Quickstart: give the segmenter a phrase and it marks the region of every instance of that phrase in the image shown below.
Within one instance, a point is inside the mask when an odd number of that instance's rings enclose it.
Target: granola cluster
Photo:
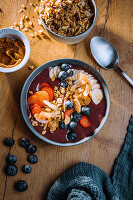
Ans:
[[[90,27],[91,23],[91,18],[92,18],[94,14],[88,2],[88,0],[41,0],[41,4],[40,13],[41,16],[44,20],[49,29],[50,29],[57,34],[64,36],[68,36],[69,37],[78,35],[84,32]]]

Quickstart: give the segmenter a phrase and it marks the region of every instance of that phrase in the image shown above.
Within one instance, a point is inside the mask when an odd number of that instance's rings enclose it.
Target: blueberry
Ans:
[[[77,123],[73,121],[71,121],[68,126],[69,129],[71,130],[75,130],[77,127]]]
[[[13,146],[14,144],[14,139],[9,137],[10,138],[6,138],[4,141],[4,144],[7,146]]]
[[[71,77],[73,76],[73,72],[70,68],[67,72],[67,74],[70,78]]]
[[[76,122],[80,121],[81,117],[81,114],[77,112],[73,112],[75,113],[72,113],[71,117],[72,121]]]
[[[33,164],[37,163],[38,161],[38,157],[35,155],[29,155],[28,157],[28,161]]]
[[[88,116],[89,116],[91,111],[90,107],[86,106],[85,106],[83,107],[82,107],[81,111],[83,115]]]
[[[26,138],[21,138],[19,142],[19,143],[22,147],[26,148],[30,145],[30,141]]]
[[[65,81],[66,80],[68,76],[67,77],[67,72],[63,71],[61,71],[60,73],[59,71],[58,77],[61,81]]]
[[[64,81],[62,81],[61,83],[60,81],[60,86],[64,88],[67,88],[68,87],[68,83]]]
[[[33,154],[37,152],[37,148],[34,144],[30,144],[32,145],[29,145],[26,149],[28,153]]]
[[[32,166],[28,165],[24,165],[22,168],[22,171],[27,174],[31,173],[32,171]]]
[[[9,155],[6,159],[6,160],[8,164],[12,164],[16,163],[17,159],[18,158],[14,155]]]
[[[71,66],[68,64],[62,64],[60,68],[61,68],[61,70],[65,71],[69,70]]]
[[[24,181],[19,181],[15,183],[15,189],[18,191],[23,192],[27,190],[28,188],[28,184]]]
[[[66,103],[66,107],[69,111],[70,110],[74,107],[74,103],[72,101],[68,100]]]
[[[14,165],[7,165],[5,169],[6,174],[9,176],[13,176],[17,174],[18,170],[18,168]]]
[[[72,141],[76,139],[77,137],[77,133],[73,131],[69,131],[66,136],[66,137],[68,141]]]
[[[67,124],[66,126],[63,120],[59,122],[59,127],[62,129],[67,129]]]

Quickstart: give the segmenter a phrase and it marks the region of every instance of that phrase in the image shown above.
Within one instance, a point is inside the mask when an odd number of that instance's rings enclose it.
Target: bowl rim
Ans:
[[[0,67],[0,72],[5,73],[9,73],[14,72],[24,67],[27,62],[28,62],[30,55],[31,52],[30,43],[27,37],[20,31],[16,29],[10,28],[3,28],[5,29],[0,29],[0,36],[2,35],[6,35],[3,37],[8,37],[8,35],[16,36],[17,37],[21,40],[25,47],[25,54],[23,59],[17,66],[10,68],[6,68]]]
[[[98,71],[94,68],[88,64],[80,60],[69,58],[61,58],[63,59],[58,59],[50,61],[46,63],[45,63],[33,71],[27,79],[24,84],[21,94],[20,103],[22,115],[24,119],[24,120],[31,131],[33,133],[39,138],[44,141],[53,145],[58,146],[65,146],[65,147],[78,145],[83,143],[89,140],[95,136],[101,130],[107,119],[110,111],[110,95],[108,87],[105,81]],[[42,71],[51,66],[55,66],[65,62],[69,64],[72,62],[78,63],[80,67],[82,64],[88,67],[93,71],[94,74],[94,71],[96,76],[99,80],[99,78],[102,80],[103,84],[101,83],[103,87],[105,94],[105,89],[107,94],[106,103],[107,103],[106,108],[105,115],[102,120],[98,128],[96,129],[95,130],[93,135],[91,136],[89,136],[79,141],[71,143],[61,143],[53,141],[49,139],[48,139],[42,135],[34,128],[29,120],[26,109],[26,102],[27,92],[31,83],[37,75],[41,73]],[[98,74],[99,77],[97,77]],[[100,80],[98,81],[102,82]],[[104,87],[103,85],[104,83]],[[107,99],[108,97],[108,101]],[[57,64],[54,64],[55,63]]]
[[[43,18],[41,16],[40,18],[42,23],[45,28],[46,29],[51,33],[54,35],[63,39],[69,39],[67,40],[71,39],[75,39],[80,37],[84,35],[88,32],[93,28],[96,21],[97,15],[97,8],[95,0],[91,0],[92,3],[94,7],[94,18],[92,23],[90,27],[89,25],[89,28],[84,32],[78,35],[74,36],[63,36],[58,34],[54,32],[50,29],[48,27],[45,23]]]

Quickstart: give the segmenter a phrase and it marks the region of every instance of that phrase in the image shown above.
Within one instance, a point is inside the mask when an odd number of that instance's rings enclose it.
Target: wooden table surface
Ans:
[[[106,38],[114,45],[118,52],[120,57],[120,66],[133,80],[133,36],[132,32],[133,22],[132,18],[133,14],[132,8],[133,4],[133,0],[96,0],[98,12],[98,15],[96,23],[90,35],[83,41],[74,45],[68,45],[59,43],[51,38],[49,39],[39,39],[29,37],[29,33],[25,33],[30,41],[31,47],[31,55],[29,60],[25,67],[15,73],[7,74],[0,73],[0,200],[25,200],[35,200],[46,199],[47,193],[52,183],[67,169],[77,163],[82,162],[88,162],[98,166],[104,170],[110,175],[114,162],[120,151],[124,140],[128,123],[131,113],[133,113],[133,93],[132,89],[125,80],[121,78],[119,74],[114,71],[107,71],[99,67],[91,55],[89,46],[90,44],[90,40],[93,36],[98,35]],[[20,94],[25,81],[32,71],[28,69],[28,65],[34,65],[36,69],[42,64],[58,58],[72,58],[79,59],[89,64],[98,70],[105,80],[109,88],[111,99],[111,107],[108,119],[101,131],[92,139],[80,145],[71,147],[61,147],[53,146],[42,141],[35,136],[28,128],[25,123],[21,114],[20,105]],[[26,5],[27,10],[25,11],[34,23],[37,23],[38,16],[34,12],[34,8],[30,4],[31,2],[38,5],[39,1],[29,0],[0,0],[0,6],[1,10],[0,15],[0,28],[6,28],[10,26],[15,22],[18,23],[22,14],[18,12],[20,9],[22,4]],[[37,154],[39,161],[36,165],[33,166],[33,173],[24,175],[21,170],[22,165],[27,163],[26,158],[28,154],[19,146],[18,142],[21,137],[27,137],[32,143],[37,145],[38,149]],[[9,152],[17,156],[18,160],[17,162],[18,172],[16,176],[12,177],[7,177],[4,172],[4,168],[6,164],[5,159]],[[29,188],[26,192],[22,193],[16,192],[13,188],[13,183],[18,180],[23,180],[27,181]],[[3,145],[3,139],[7,137],[13,137],[15,141],[15,145],[11,149]],[[36,25],[35,29],[40,30],[39,26]]]

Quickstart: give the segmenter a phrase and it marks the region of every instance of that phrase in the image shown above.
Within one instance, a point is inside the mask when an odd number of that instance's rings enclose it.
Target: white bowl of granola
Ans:
[[[58,0],[54,1],[54,0],[47,1],[45,0],[41,0],[40,13],[42,24],[49,34],[52,37],[56,40],[60,42],[70,44],[74,44],[79,42],[86,38],[94,26],[96,19],[97,15],[97,11],[96,4],[94,0],[65,0],[66,1]]]

